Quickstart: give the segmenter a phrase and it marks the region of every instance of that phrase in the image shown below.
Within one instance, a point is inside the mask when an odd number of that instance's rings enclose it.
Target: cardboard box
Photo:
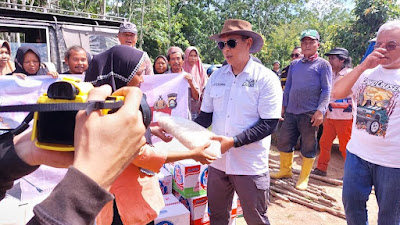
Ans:
[[[172,176],[165,168],[161,168],[159,173],[157,175],[159,182],[161,191],[163,195],[168,194],[172,194]]]
[[[190,160],[182,160],[174,163],[173,184],[173,189],[180,193],[180,194],[186,198],[190,198],[192,197],[206,195],[207,186],[208,170],[208,165],[203,165],[193,160],[189,159]]]
[[[241,199],[237,198],[237,217],[240,218],[238,217],[243,217],[243,210],[240,203],[240,200]]]
[[[176,191],[174,189],[173,193],[178,200],[190,211],[190,224],[193,225],[209,225],[210,223],[208,205],[208,200],[206,195],[202,196],[198,196],[189,198],[186,198]],[[232,225],[236,224],[237,203],[237,199],[238,199],[236,194],[235,192],[234,197],[232,203],[231,218],[229,224]]]
[[[208,201],[207,196],[199,196],[190,198],[186,198],[184,197],[179,193],[175,191],[174,190],[174,194],[177,198],[190,212],[190,224],[193,225],[204,225],[209,224]]]
[[[174,171],[174,163],[172,162],[168,163],[165,163],[163,167],[172,175],[173,175]]]
[[[154,221],[156,225],[189,225],[190,223],[190,213],[183,204],[181,204],[172,194],[168,194],[163,196],[164,198],[165,207],[161,210],[159,215]]]

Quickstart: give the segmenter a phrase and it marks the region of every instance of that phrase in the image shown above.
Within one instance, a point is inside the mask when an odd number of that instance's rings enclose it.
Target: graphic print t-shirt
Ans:
[[[396,69],[390,70],[379,66],[375,68],[365,71],[356,82],[352,89],[354,102],[355,106],[353,112],[353,125],[352,136],[347,146],[348,150],[363,159],[372,163],[388,167],[396,168],[400,168],[400,112],[399,108],[400,98],[400,70]]]

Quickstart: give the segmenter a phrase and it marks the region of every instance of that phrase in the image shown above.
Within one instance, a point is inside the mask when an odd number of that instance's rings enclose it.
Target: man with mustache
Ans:
[[[247,21],[236,19],[229,19],[224,22],[221,32],[208,38],[215,40],[227,63],[215,72],[209,79],[204,92],[200,114],[195,121],[204,127],[212,126],[212,130],[215,135],[210,139],[220,141],[222,156],[211,163],[208,169],[207,192],[211,225],[229,225],[230,213],[234,192],[236,192],[240,200],[246,224],[270,225],[267,213],[269,199],[270,179],[268,168],[268,158],[271,141],[271,135],[276,129],[280,117],[282,105],[282,91],[279,80],[275,73],[255,61],[251,54],[259,52],[264,45],[264,40],[260,34],[252,30],[252,24]]]
[[[385,23],[378,30],[376,43],[374,51],[366,57],[364,61],[344,77],[336,82],[332,91],[332,97],[338,99],[343,98],[349,95],[353,98],[354,119],[350,141],[348,142],[344,170],[342,198],[348,225],[368,224],[367,202],[373,186],[379,209],[378,220],[377,224],[391,224],[396,225],[400,224],[400,198],[398,194],[400,190],[400,153],[399,149],[400,141],[399,137],[400,117],[399,105],[400,99],[400,20],[393,20]],[[367,100],[365,96],[371,96]]]
[[[120,25],[119,30],[119,32],[117,36],[119,40],[121,45],[126,45],[131,47],[136,48],[136,45],[138,38],[137,32],[138,33],[136,25],[132,23],[128,22],[124,22]],[[147,52],[145,52],[145,57],[144,61],[145,69],[145,75],[154,75],[152,64]]]
[[[69,70],[63,74],[83,74],[87,69],[89,64],[88,61],[88,55],[86,51],[80,46],[73,46],[69,48],[65,54],[65,59],[64,57],[65,62],[68,66]]]
[[[184,56],[183,50],[179,47],[175,46],[173,46],[168,49],[167,55],[167,59],[171,69],[170,69],[169,73],[185,73],[185,79],[187,79],[189,86],[189,104],[192,100],[194,101],[198,101],[200,97],[200,93],[199,88],[196,83],[196,82],[193,81],[193,76],[183,70]],[[190,112],[192,112],[190,108]]]
[[[304,57],[301,51],[301,47],[296,45],[292,51],[291,56],[290,54],[291,61],[294,61],[296,59]],[[283,90],[284,90],[285,85],[287,78],[288,73],[290,65],[288,65],[283,69],[280,77],[281,83]]]
[[[278,141],[278,149],[280,152],[280,171],[276,173],[271,173],[271,178],[279,178],[292,177],[292,166],[294,154],[293,152],[299,136],[301,137],[301,153],[303,157],[302,169],[298,180],[295,187],[300,190],[306,190],[308,185],[309,176],[314,162],[317,151],[317,137],[318,129],[321,124],[328,105],[330,96],[332,79],[332,68],[328,61],[318,56],[318,49],[320,45],[320,37],[317,31],[308,29],[302,32],[300,37],[302,53],[305,57],[293,61],[290,65],[284,92],[282,116],[284,120],[280,131],[280,135]]]

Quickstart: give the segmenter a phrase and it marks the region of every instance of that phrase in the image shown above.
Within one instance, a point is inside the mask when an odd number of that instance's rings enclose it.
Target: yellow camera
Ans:
[[[34,123],[32,135],[32,141],[36,140],[35,145],[40,148],[49,150],[60,151],[74,151],[74,140],[75,118],[78,111],[87,107],[87,100],[89,91],[94,88],[91,83],[81,82],[77,79],[65,78],[61,81],[58,81],[50,85],[47,92],[38,98],[38,105],[42,104],[48,106],[54,106],[54,110],[38,111],[34,113]],[[106,103],[123,103],[124,97],[122,96],[109,96],[104,103],[101,109],[103,114],[112,113],[117,110],[122,104],[113,107],[115,109],[107,108],[110,104]],[[148,106],[144,96],[142,99],[140,110],[142,111],[144,123],[146,127],[150,124],[151,118],[151,114],[150,107]],[[113,133],[117,131],[109,131]]]

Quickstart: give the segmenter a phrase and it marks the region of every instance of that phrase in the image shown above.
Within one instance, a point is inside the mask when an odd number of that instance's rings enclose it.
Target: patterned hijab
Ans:
[[[94,56],[90,64],[85,76],[85,81],[91,83],[95,86],[100,86],[104,84],[110,84],[114,91],[125,86],[132,80],[136,73],[139,69],[144,60],[144,52],[129,46],[121,45],[117,45],[104,52]]]
[[[183,67],[184,71],[191,74],[193,77],[193,79],[197,84],[201,92],[204,88],[208,77],[202,65],[202,62],[199,56],[199,52],[196,47],[192,46],[189,46],[185,51],[185,55]],[[189,63],[189,55],[192,50],[196,51],[198,60],[192,67]]]

